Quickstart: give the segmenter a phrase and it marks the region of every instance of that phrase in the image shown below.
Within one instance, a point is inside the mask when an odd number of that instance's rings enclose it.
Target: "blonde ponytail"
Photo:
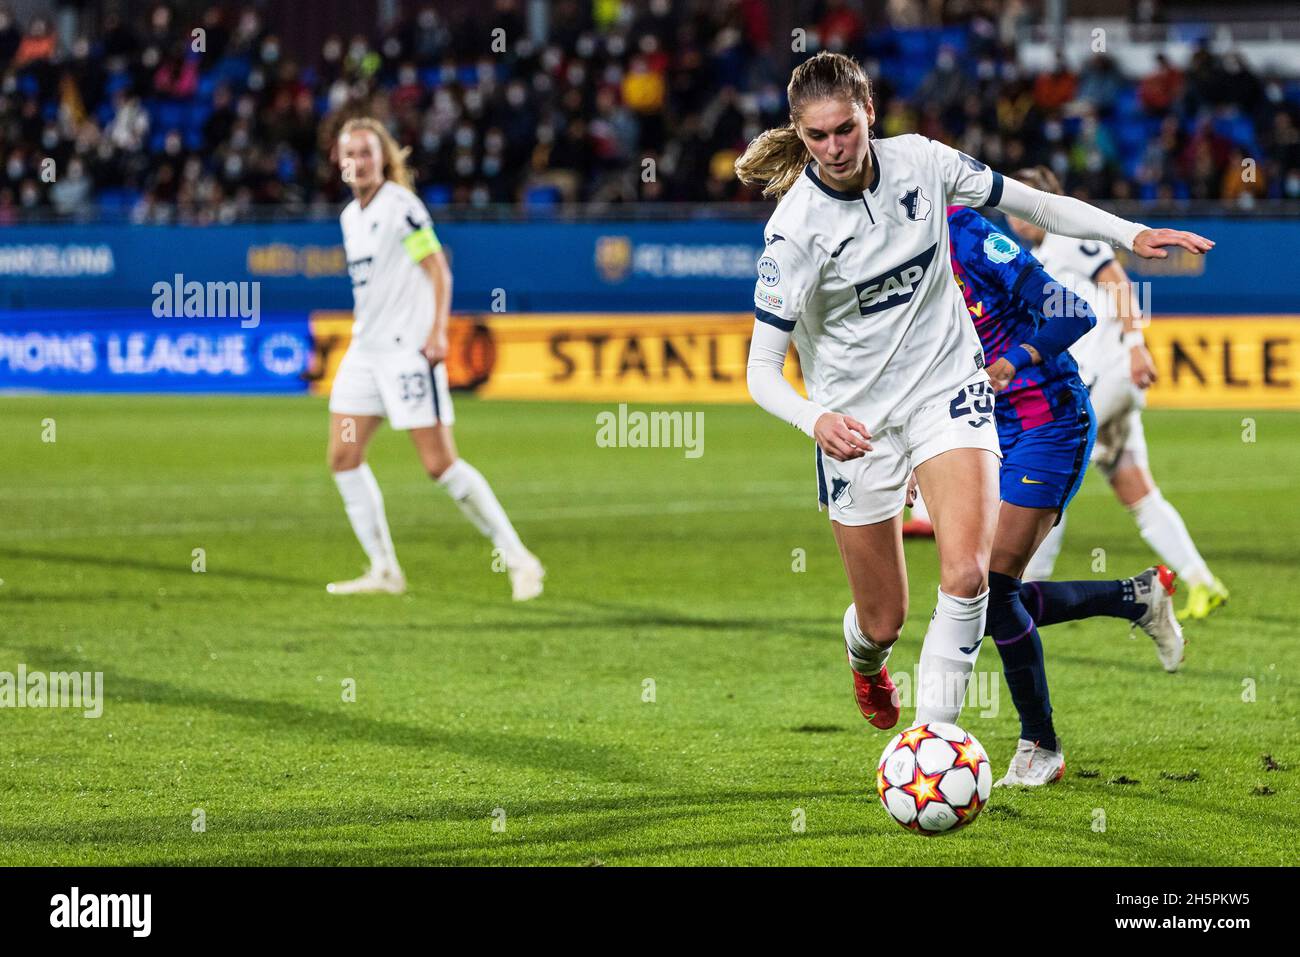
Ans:
[[[347,120],[338,132],[340,137],[359,131],[368,131],[374,133],[379,142],[383,159],[383,173],[385,179],[392,181],[409,190],[414,191],[414,176],[406,163],[412,148],[400,146],[382,123],[371,117],[358,117]]]
[[[742,183],[749,185],[762,185],[762,195],[780,198],[792,187],[811,157],[806,147],[791,124],[765,131],[753,140],[734,164],[736,174]]]

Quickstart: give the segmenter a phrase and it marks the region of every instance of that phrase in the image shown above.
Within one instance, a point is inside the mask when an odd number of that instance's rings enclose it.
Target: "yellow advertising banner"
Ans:
[[[695,314],[629,313],[601,315],[540,313],[517,316],[486,314],[460,315],[453,317],[447,365],[451,387],[472,389],[486,398],[541,399],[679,403],[683,402],[750,402],[744,377],[753,319],[747,314],[719,313]],[[1144,332],[1161,375],[1149,393],[1149,408],[1299,409],[1300,314],[1275,316],[1161,317]],[[327,395],[336,367],[351,338],[350,312],[316,312],[310,319],[315,351],[312,370],[313,392]],[[786,377],[803,392],[797,358],[792,349],[785,368]]]
[[[1204,317],[1170,316],[1155,320],[1143,331],[1160,377],[1147,393],[1149,408],[1239,409],[1300,409],[1300,367],[1300,315]]]
[[[493,318],[488,322],[497,346],[496,365],[478,393],[486,397],[519,398],[555,398],[604,401],[717,402],[749,402],[745,375],[753,317],[730,314],[624,314],[609,316],[582,316],[538,313],[525,318]],[[786,363],[786,377],[803,390],[793,353]]]
[[[452,317],[447,367],[452,388],[474,388],[481,397],[494,398],[647,402],[747,402],[746,367],[753,317],[734,314],[621,314],[604,315],[535,313],[524,316],[473,315]],[[338,364],[350,338],[350,313],[317,311],[310,319],[315,351],[312,392],[327,394]],[[784,368],[787,377],[802,393],[803,387],[793,349]]]

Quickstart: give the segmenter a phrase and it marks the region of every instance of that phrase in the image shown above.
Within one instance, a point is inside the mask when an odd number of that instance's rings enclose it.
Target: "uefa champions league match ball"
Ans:
[[[881,802],[892,818],[909,831],[927,836],[954,832],[970,824],[987,802],[992,787],[992,770],[983,746],[968,732],[950,723],[932,722],[911,727],[895,736],[884,749],[877,770],[877,789]]]

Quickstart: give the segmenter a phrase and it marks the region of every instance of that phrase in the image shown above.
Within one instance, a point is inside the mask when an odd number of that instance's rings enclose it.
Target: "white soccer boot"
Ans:
[[[1146,612],[1134,624],[1141,629],[1154,641],[1159,658],[1166,671],[1176,672],[1183,661],[1185,644],[1181,626],[1176,616],[1172,599],[1175,575],[1165,565],[1156,565],[1132,578],[1135,588],[1135,601],[1147,605]]]
[[[546,572],[540,561],[532,553],[526,552],[506,565],[511,583],[513,601],[527,601],[539,596],[543,590],[543,582]]]
[[[1065,768],[1063,751],[1052,751],[1039,747],[1036,742],[1020,739],[1014,756],[1004,777],[995,783],[994,787],[1017,786],[1039,786],[1055,782],[1063,776]]]
[[[329,583],[325,588],[330,594],[341,595],[376,593],[401,594],[406,591],[406,580],[400,569],[395,567],[377,569],[372,566],[364,575],[356,579]]]

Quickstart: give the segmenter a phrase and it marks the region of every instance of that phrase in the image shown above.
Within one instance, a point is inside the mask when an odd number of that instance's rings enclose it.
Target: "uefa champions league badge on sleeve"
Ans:
[[[759,261],[757,265],[759,280],[765,285],[771,287],[776,286],[780,280],[780,271],[778,263],[771,256],[764,256]]]
[[[983,244],[983,250],[987,258],[994,263],[1003,264],[1011,261],[1018,255],[1020,248],[1017,244],[1005,235],[995,232],[986,237]]]

